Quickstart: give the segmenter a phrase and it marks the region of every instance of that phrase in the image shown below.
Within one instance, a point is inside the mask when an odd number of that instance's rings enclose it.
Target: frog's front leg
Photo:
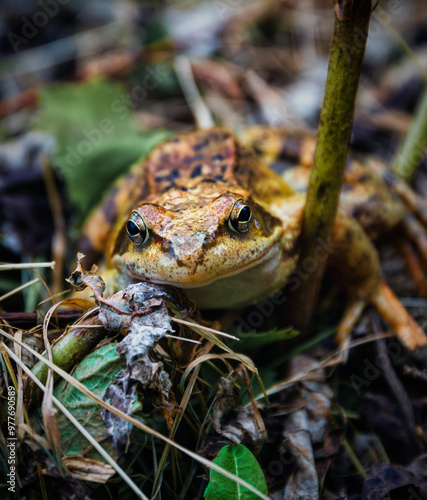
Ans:
[[[338,344],[345,347],[350,333],[360,316],[365,305],[372,304],[383,318],[395,332],[401,343],[411,350],[427,345],[427,336],[406,310],[382,278],[378,256],[375,248],[359,224],[351,218],[347,217],[344,212],[340,211],[337,216],[333,230],[332,239],[332,252],[328,263],[331,268],[337,272],[343,285],[348,292],[349,302],[345,315],[339,326],[337,337]]]
[[[383,280],[378,255],[374,246],[363,229],[356,220],[346,215],[340,208],[335,221],[330,241],[319,241],[319,248],[314,251],[313,259],[325,259],[325,248],[328,254],[328,268],[336,275],[340,285],[348,292],[348,306],[338,329],[337,340],[340,347],[344,350],[348,342],[350,334],[367,304],[372,304],[384,319],[396,333],[401,342],[409,349],[414,350],[427,344],[427,337]],[[278,203],[270,205],[275,216],[282,220],[285,237],[295,242],[299,239],[296,235],[300,231],[305,201],[305,196],[301,194],[296,194]]]

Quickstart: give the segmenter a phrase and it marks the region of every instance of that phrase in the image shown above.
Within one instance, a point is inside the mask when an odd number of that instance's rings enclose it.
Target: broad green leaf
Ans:
[[[213,462],[257,488],[262,493],[268,496],[268,491],[264,475],[255,457],[244,445],[229,445],[221,449]],[[259,498],[258,496],[247,489],[213,470],[210,470],[210,480],[204,494],[205,500],[250,500]]]
[[[259,348],[269,344],[286,340],[290,339],[296,336],[299,332],[290,327],[283,329],[274,329],[270,331],[266,332],[257,332],[255,331],[247,333],[243,333],[239,334],[240,341],[238,345],[240,350],[245,350]]]
[[[116,353],[116,343],[102,346],[78,364],[72,376],[82,383],[95,394],[102,399],[109,384],[113,381],[118,371],[125,368],[125,360]],[[95,439],[112,455],[114,455],[110,436],[101,417],[101,407],[91,399],[63,380],[55,385],[54,394]],[[76,428],[62,413],[58,411],[58,425],[60,433],[62,451],[66,455],[82,455],[86,457],[103,460]]]
[[[106,80],[96,79],[86,83],[60,84],[49,86],[41,90],[41,104],[34,124],[35,128],[51,132],[55,136],[57,145],[53,161],[58,173],[66,182],[69,198],[76,209],[80,222],[97,203],[113,180],[127,171],[133,162],[149,153],[155,145],[173,134],[163,129],[151,130],[142,130],[135,117],[129,92],[124,87]]]

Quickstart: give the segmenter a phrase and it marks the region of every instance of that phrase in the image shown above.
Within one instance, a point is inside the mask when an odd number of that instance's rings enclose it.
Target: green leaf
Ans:
[[[73,373],[73,377],[82,383],[96,395],[102,399],[110,383],[115,380],[115,376],[118,371],[125,368],[125,360],[116,353],[116,343],[102,346],[78,364]],[[115,452],[112,447],[111,438],[101,417],[101,407],[91,399],[69,384],[64,379],[55,386],[54,394],[95,439],[114,457]],[[61,441],[61,449],[65,455],[81,455],[99,460],[104,461],[75,427],[62,413],[58,411],[58,424]]]
[[[284,329],[280,329],[274,328],[273,330],[266,332],[257,332],[255,331],[247,333],[240,333],[239,336],[240,341],[238,345],[240,350],[246,350],[263,347],[263,346],[289,339],[295,337],[299,332],[290,327]]]
[[[264,475],[254,455],[243,445],[229,445],[222,448],[213,462],[252,485],[265,495],[269,495]],[[250,500],[259,498],[257,495],[245,488],[215,471],[211,469],[210,474],[210,481],[205,491],[204,496],[206,500],[214,500],[218,499],[225,500]]]
[[[124,174],[135,161],[149,153],[153,147],[173,134],[165,130],[143,130],[139,125],[134,114],[129,92],[123,86],[101,79],[96,79],[88,82],[74,84],[55,84],[41,90],[41,106],[35,119],[34,128],[51,132],[56,138],[57,145],[53,163],[59,174],[66,182],[69,199],[75,207],[80,223],[101,197],[104,192],[118,176]]]

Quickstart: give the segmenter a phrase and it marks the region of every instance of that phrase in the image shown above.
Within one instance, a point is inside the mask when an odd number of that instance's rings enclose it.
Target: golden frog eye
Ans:
[[[130,216],[126,225],[126,231],[128,236],[131,240],[136,246],[140,246],[146,243],[150,236],[149,231],[145,224],[143,219],[138,212],[132,212]]]
[[[252,218],[252,212],[250,206],[243,200],[241,199],[236,201],[232,209],[229,219],[229,226],[232,231],[240,233],[245,233],[249,231]]]

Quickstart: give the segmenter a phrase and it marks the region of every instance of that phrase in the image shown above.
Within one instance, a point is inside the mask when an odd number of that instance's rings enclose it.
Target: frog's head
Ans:
[[[209,287],[213,282],[219,281],[223,284],[229,281],[222,279],[243,274],[249,279],[248,271],[261,266],[271,266],[271,260],[278,257],[281,250],[280,240],[283,236],[283,230],[279,220],[270,214],[244,190],[238,187],[232,190],[228,184],[223,182],[201,182],[196,185],[184,187],[180,186],[137,206],[132,212],[117,236],[113,260],[116,266],[134,279],[144,279],[188,289]],[[255,274],[250,279],[257,279]]]

